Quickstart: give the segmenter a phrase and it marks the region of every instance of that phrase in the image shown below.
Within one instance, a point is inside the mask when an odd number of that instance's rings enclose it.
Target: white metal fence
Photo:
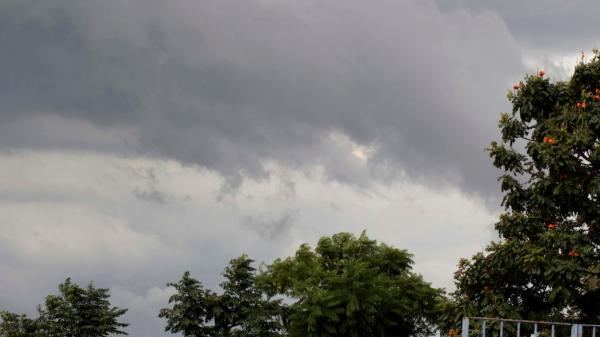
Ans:
[[[473,331],[477,331],[481,337],[489,337],[493,336],[504,337],[509,337],[506,330],[510,330],[510,336],[522,337],[531,336],[538,336],[543,331],[550,334],[550,337],[584,337],[584,331],[586,336],[596,337],[596,330],[600,330],[600,325],[590,324],[576,324],[560,322],[540,321],[522,320],[498,318],[478,317],[464,317],[462,323],[462,337],[467,337],[472,336]],[[559,334],[558,329],[567,330],[566,333]],[[525,329],[528,334],[522,334]],[[507,329],[507,325],[510,325],[510,329]]]

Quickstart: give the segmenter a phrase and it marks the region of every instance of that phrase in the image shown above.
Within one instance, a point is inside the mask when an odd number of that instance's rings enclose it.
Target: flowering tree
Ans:
[[[597,321],[600,313],[600,253],[598,249],[600,244],[600,54],[596,49],[591,60],[585,63],[583,56],[569,81],[553,82],[546,78],[544,72],[529,76],[514,86],[508,97],[514,107],[512,113],[502,113],[499,124],[502,136],[500,142],[493,142],[488,149],[494,165],[505,172],[499,179],[504,194],[503,203],[505,210],[496,225],[501,239],[469,259],[461,259],[455,279],[457,289],[446,306],[446,314],[441,325],[445,331],[450,331],[460,315],[496,316],[529,319],[546,319],[576,321]]]

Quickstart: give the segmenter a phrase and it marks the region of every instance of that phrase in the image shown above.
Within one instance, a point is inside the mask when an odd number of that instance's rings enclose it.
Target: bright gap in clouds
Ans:
[[[174,161],[139,157],[117,157],[88,152],[48,152],[22,151],[0,154],[0,252],[2,256],[0,288],[12,291],[0,293],[0,302],[13,311],[31,313],[46,294],[54,292],[57,284],[69,276],[82,283],[94,280],[97,285],[111,287],[116,305],[132,308],[127,316],[135,336],[161,331],[163,322],[155,318],[159,308],[166,305],[170,290],[164,288],[165,283],[178,279],[183,271],[189,270],[209,287],[215,287],[221,280],[220,273],[229,259],[246,253],[260,262],[269,262],[276,258],[292,254],[301,243],[315,244],[319,237],[345,231],[358,234],[365,229],[370,237],[409,251],[415,256],[415,269],[437,287],[452,287],[452,274],[458,259],[472,255],[493,237],[492,224],[497,217],[480,202],[451,187],[434,188],[407,181],[358,187],[329,181],[318,166],[298,171],[270,163],[264,164],[271,176],[260,180],[245,178],[240,185],[225,190],[226,180],[214,172],[180,164]],[[354,146],[336,135],[337,146],[342,146],[355,160],[356,170],[367,165]]]

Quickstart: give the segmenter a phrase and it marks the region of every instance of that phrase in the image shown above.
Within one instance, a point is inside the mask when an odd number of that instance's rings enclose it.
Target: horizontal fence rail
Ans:
[[[557,335],[557,328],[564,327],[570,327],[570,337],[584,337],[584,329],[587,336],[596,337],[596,329],[600,330],[600,325],[592,324],[579,324],[560,322],[542,321],[524,320],[501,318],[480,317],[464,317],[462,323],[462,337],[469,337],[476,329],[470,329],[470,325],[479,329],[481,337],[486,337],[486,333],[492,332],[494,336],[505,337],[506,329],[505,324],[513,324],[514,330],[511,336],[522,337],[521,333],[526,329],[530,333],[524,336],[538,336],[542,329],[549,329],[550,337],[564,337],[568,336],[564,334],[560,336]]]

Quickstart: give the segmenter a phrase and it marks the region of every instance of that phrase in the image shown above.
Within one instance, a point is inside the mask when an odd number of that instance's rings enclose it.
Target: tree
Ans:
[[[290,308],[289,325],[289,337],[324,337],[328,336],[345,337],[379,336],[383,337],[402,336],[424,336],[431,332],[433,321],[436,315],[436,306],[440,291],[433,288],[418,275],[411,272],[412,261],[410,254],[403,250],[396,249],[369,239],[364,232],[357,238],[348,233],[341,233],[320,239],[314,251],[307,245],[300,246],[294,257],[275,261],[262,276],[265,282],[271,284],[271,290],[297,300]]]
[[[178,283],[168,283],[167,286],[174,287],[177,292],[169,298],[169,303],[173,303],[173,308],[164,308],[160,310],[159,317],[167,319],[167,325],[164,330],[174,333],[181,333],[186,337],[198,337],[211,336],[214,329],[210,322],[214,320],[216,299],[217,295],[208,290],[204,289],[201,283],[191,277],[189,271],[186,271]]]
[[[110,334],[128,335],[121,329],[129,325],[118,321],[119,317],[126,313],[128,309],[121,309],[110,305],[109,298],[109,290],[104,288],[95,288],[91,281],[85,289],[74,283],[68,278],[65,282],[59,285],[59,295],[50,295],[46,297],[45,306],[39,308],[39,324],[41,329],[50,336],[71,337],[104,337]]]
[[[224,292],[220,298],[220,305],[228,310],[218,317],[224,326],[233,328],[239,326],[239,330],[233,331],[232,336],[244,337],[248,336],[273,337],[280,336],[283,329],[283,318],[285,309],[279,300],[272,300],[272,296],[268,295],[257,281],[255,273],[256,269],[251,266],[252,260],[244,256],[231,261],[224,273],[226,280],[221,286]]]
[[[505,210],[496,226],[501,239],[468,260],[462,259],[455,275],[457,289],[452,302],[446,303],[449,311],[457,314],[497,316],[532,319],[545,319],[575,321],[598,321],[600,312],[600,264],[599,246],[600,242],[600,53],[596,50],[591,61],[578,64],[570,81],[552,82],[544,77],[544,71],[527,77],[507,95],[513,106],[512,114],[503,113],[499,123],[503,141],[491,143],[489,150],[494,165],[505,172],[500,178]],[[453,318],[448,316],[443,326],[448,329]]]
[[[0,324],[0,337],[32,337],[39,336],[38,332],[37,323],[35,320],[30,319],[25,315],[19,315],[5,311],[0,313],[0,318],[3,320]]]
[[[105,337],[111,334],[127,335],[121,329],[129,325],[116,320],[128,310],[110,306],[109,297],[109,289],[95,288],[91,282],[85,289],[67,279],[64,283],[59,285],[59,295],[47,295],[44,307],[38,306],[39,316],[35,321],[24,316],[6,312],[1,313],[2,322],[0,326],[0,336],[5,337],[35,336],[46,337]]]
[[[220,285],[224,292],[220,295],[204,288],[202,283],[192,278],[189,272],[185,272],[179,282],[167,284],[175,288],[176,293],[170,297],[169,302],[173,307],[161,309],[159,317],[168,319],[165,330],[174,333],[181,333],[187,337],[274,337],[281,336],[283,332],[282,314],[284,310],[280,300],[275,300],[269,296],[259,287],[256,277],[256,269],[251,266],[253,260],[243,255],[230,261],[223,274],[226,280]]]

